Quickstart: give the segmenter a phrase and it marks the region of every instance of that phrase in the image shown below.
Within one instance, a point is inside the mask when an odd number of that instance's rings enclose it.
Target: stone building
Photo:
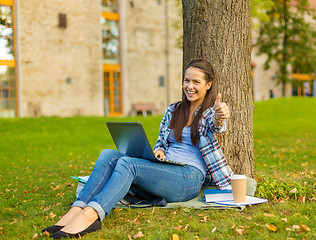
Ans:
[[[135,113],[135,105],[147,104],[161,114],[169,103],[181,100],[182,50],[175,46],[182,33],[180,0],[39,0],[0,0],[0,117],[59,116],[91,115],[96,116],[121,116]],[[271,89],[276,97],[282,97],[281,85],[277,86],[273,78],[278,69],[273,67],[266,72],[263,67],[266,56],[257,56],[254,48],[253,55],[253,88],[254,100],[262,100],[269,99]],[[292,96],[292,87],[289,83],[286,88],[286,96]],[[309,0],[312,7],[316,10],[316,0]],[[181,27],[174,27],[178,22]]]
[[[54,1],[46,0],[0,0],[1,35],[0,40],[0,117],[57,116],[92,115],[100,116],[105,115],[127,115],[132,113],[134,103],[154,103],[157,112],[161,112],[171,102],[179,100],[181,96],[182,58],[181,49],[176,47],[177,38],[181,35],[181,30],[173,27],[174,23],[181,17],[177,1],[173,0],[166,1],[156,0],[58,0]]]

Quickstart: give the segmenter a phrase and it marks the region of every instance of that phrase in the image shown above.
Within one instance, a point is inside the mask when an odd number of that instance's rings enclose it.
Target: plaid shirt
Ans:
[[[205,162],[207,167],[207,171],[205,180],[203,184],[210,185],[217,185],[219,189],[223,190],[231,188],[229,178],[233,173],[231,169],[228,165],[218,142],[215,135],[218,133],[223,133],[226,129],[226,120],[222,126],[218,127],[212,122],[212,118],[214,114],[213,108],[209,108],[203,112],[200,122],[199,131],[199,145],[200,151]],[[158,138],[154,147],[153,150],[162,149],[165,153],[168,148],[168,141],[167,141],[170,131],[169,125],[172,117],[173,112],[175,109],[175,104],[171,104],[166,110],[161,122],[159,132]],[[194,112],[197,113],[198,109]]]

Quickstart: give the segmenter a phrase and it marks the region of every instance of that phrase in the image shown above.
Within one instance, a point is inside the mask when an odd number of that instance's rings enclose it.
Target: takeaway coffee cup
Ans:
[[[242,203],[246,201],[246,183],[247,177],[244,175],[233,175],[230,177],[232,188],[233,198],[235,203]]]

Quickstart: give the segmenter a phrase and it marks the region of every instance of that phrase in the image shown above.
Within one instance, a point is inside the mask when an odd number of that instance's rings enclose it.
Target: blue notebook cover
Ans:
[[[204,192],[205,196],[207,194],[219,194],[232,193],[232,190],[227,190],[213,189],[208,189],[204,190]]]

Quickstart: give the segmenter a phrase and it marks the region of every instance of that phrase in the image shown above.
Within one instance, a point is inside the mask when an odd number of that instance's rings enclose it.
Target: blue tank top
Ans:
[[[190,127],[185,127],[183,128],[182,137],[182,142],[180,143],[177,142],[174,136],[174,130],[171,130],[171,131],[168,137],[168,141],[169,147],[165,155],[167,160],[168,159],[185,163],[192,166],[196,167],[201,170],[204,175],[206,174],[207,167],[199,149],[199,143],[195,146],[192,144],[190,131]]]

